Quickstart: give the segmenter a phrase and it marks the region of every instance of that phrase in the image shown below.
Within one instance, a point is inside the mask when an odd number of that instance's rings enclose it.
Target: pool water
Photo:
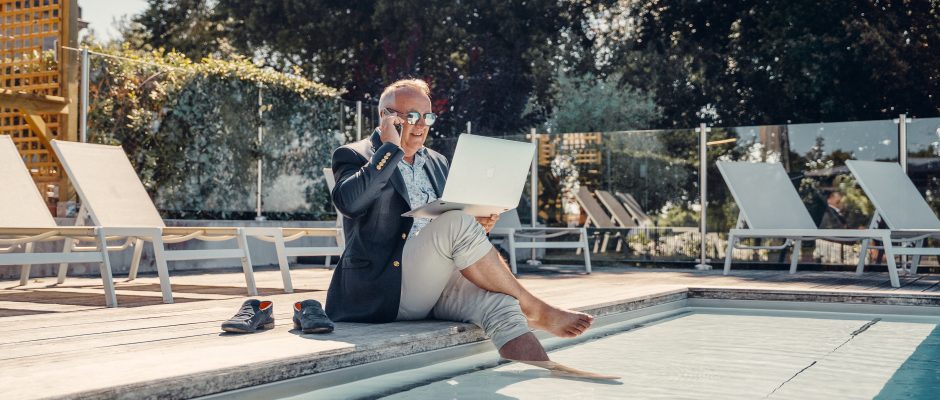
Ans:
[[[935,318],[904,319],[854,316],[817,317],[728,313],[706,311],[688,313],[551,352],[551,359],[576,368],[623,377],[616,381],[592,381],[552,377],[547,371],[523,364],[513,363],[454,376],[389,395],[388,399],[635,399],[650,398],[691,399],[713,398],[769,399],[940,399],[940,326]]]

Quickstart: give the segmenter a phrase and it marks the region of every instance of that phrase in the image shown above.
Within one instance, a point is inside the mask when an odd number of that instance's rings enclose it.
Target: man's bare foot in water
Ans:
[[[559,337],[568,338],[579,336],[585,332],[593,324],[594,317],[585,313],[557,308],[543,303],[542,305],[536,307],[529,313],[525,313],[529,321],[530,326],[537,329],[543,330]]]
[[[601,374],[577,369],[552,361],[529,361],[513,360],[546,369],[552,372],[553,376],[565,378],[587,379],[596,380],[618,380],[622,377],[611,375]]]

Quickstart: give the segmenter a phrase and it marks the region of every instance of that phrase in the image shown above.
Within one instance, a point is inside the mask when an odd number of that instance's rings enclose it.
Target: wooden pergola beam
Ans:
[[[36,133],[43,145],[48,146],[50,145],[50,136],[46,124],[39,114],[31,110],[21,108],[19,111],[22,117],[26,118],[27,123],[33,132]]]
[[[68,103],[65,98],[56,96],[32,94],[6,89],[0,89],[0,107],[20,110],[24,113],[39,114],[68,114]]]

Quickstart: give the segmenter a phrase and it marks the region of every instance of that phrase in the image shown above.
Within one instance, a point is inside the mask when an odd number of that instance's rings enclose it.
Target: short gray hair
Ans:
[[[379,101],[379,107],[384,108],[386,99],[388,95],[399,89],[406,88],[411,89],[423,94],[429,98],[430,98],[430,88],[427,82],[421,79],[411,78],[413,79],[404,79],[396,81],[386,87],[381,94]]]

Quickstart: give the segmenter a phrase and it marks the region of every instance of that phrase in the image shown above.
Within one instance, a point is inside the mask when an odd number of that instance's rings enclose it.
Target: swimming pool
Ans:
[[[245,392],[257,395],[295,399],[325,398],[456,399],[647,398],[742,398],[800,399],[887,398],[934,399],[940,391],[940,320],[936,308],[914,307],[825,305],[790,302],[740,302],[720,300],[696,300],[679,307],[665,305],[609,317],[588,337],[577,340],[546,340],[552,359],[577,368],[620,376],[621,380],[604,382],[552,377],[546,370],[518,363],[497,363],[493,351],[453,359],[427,354],[415,364],[407,360],[392,361],[382,372],[361,367],[347,369],[346,374],[359,370],[360,377],[349,376],[331,385],[322,381],[316,390],[302,392],[286,390],[290,385],[275,384],[265,392]]]

